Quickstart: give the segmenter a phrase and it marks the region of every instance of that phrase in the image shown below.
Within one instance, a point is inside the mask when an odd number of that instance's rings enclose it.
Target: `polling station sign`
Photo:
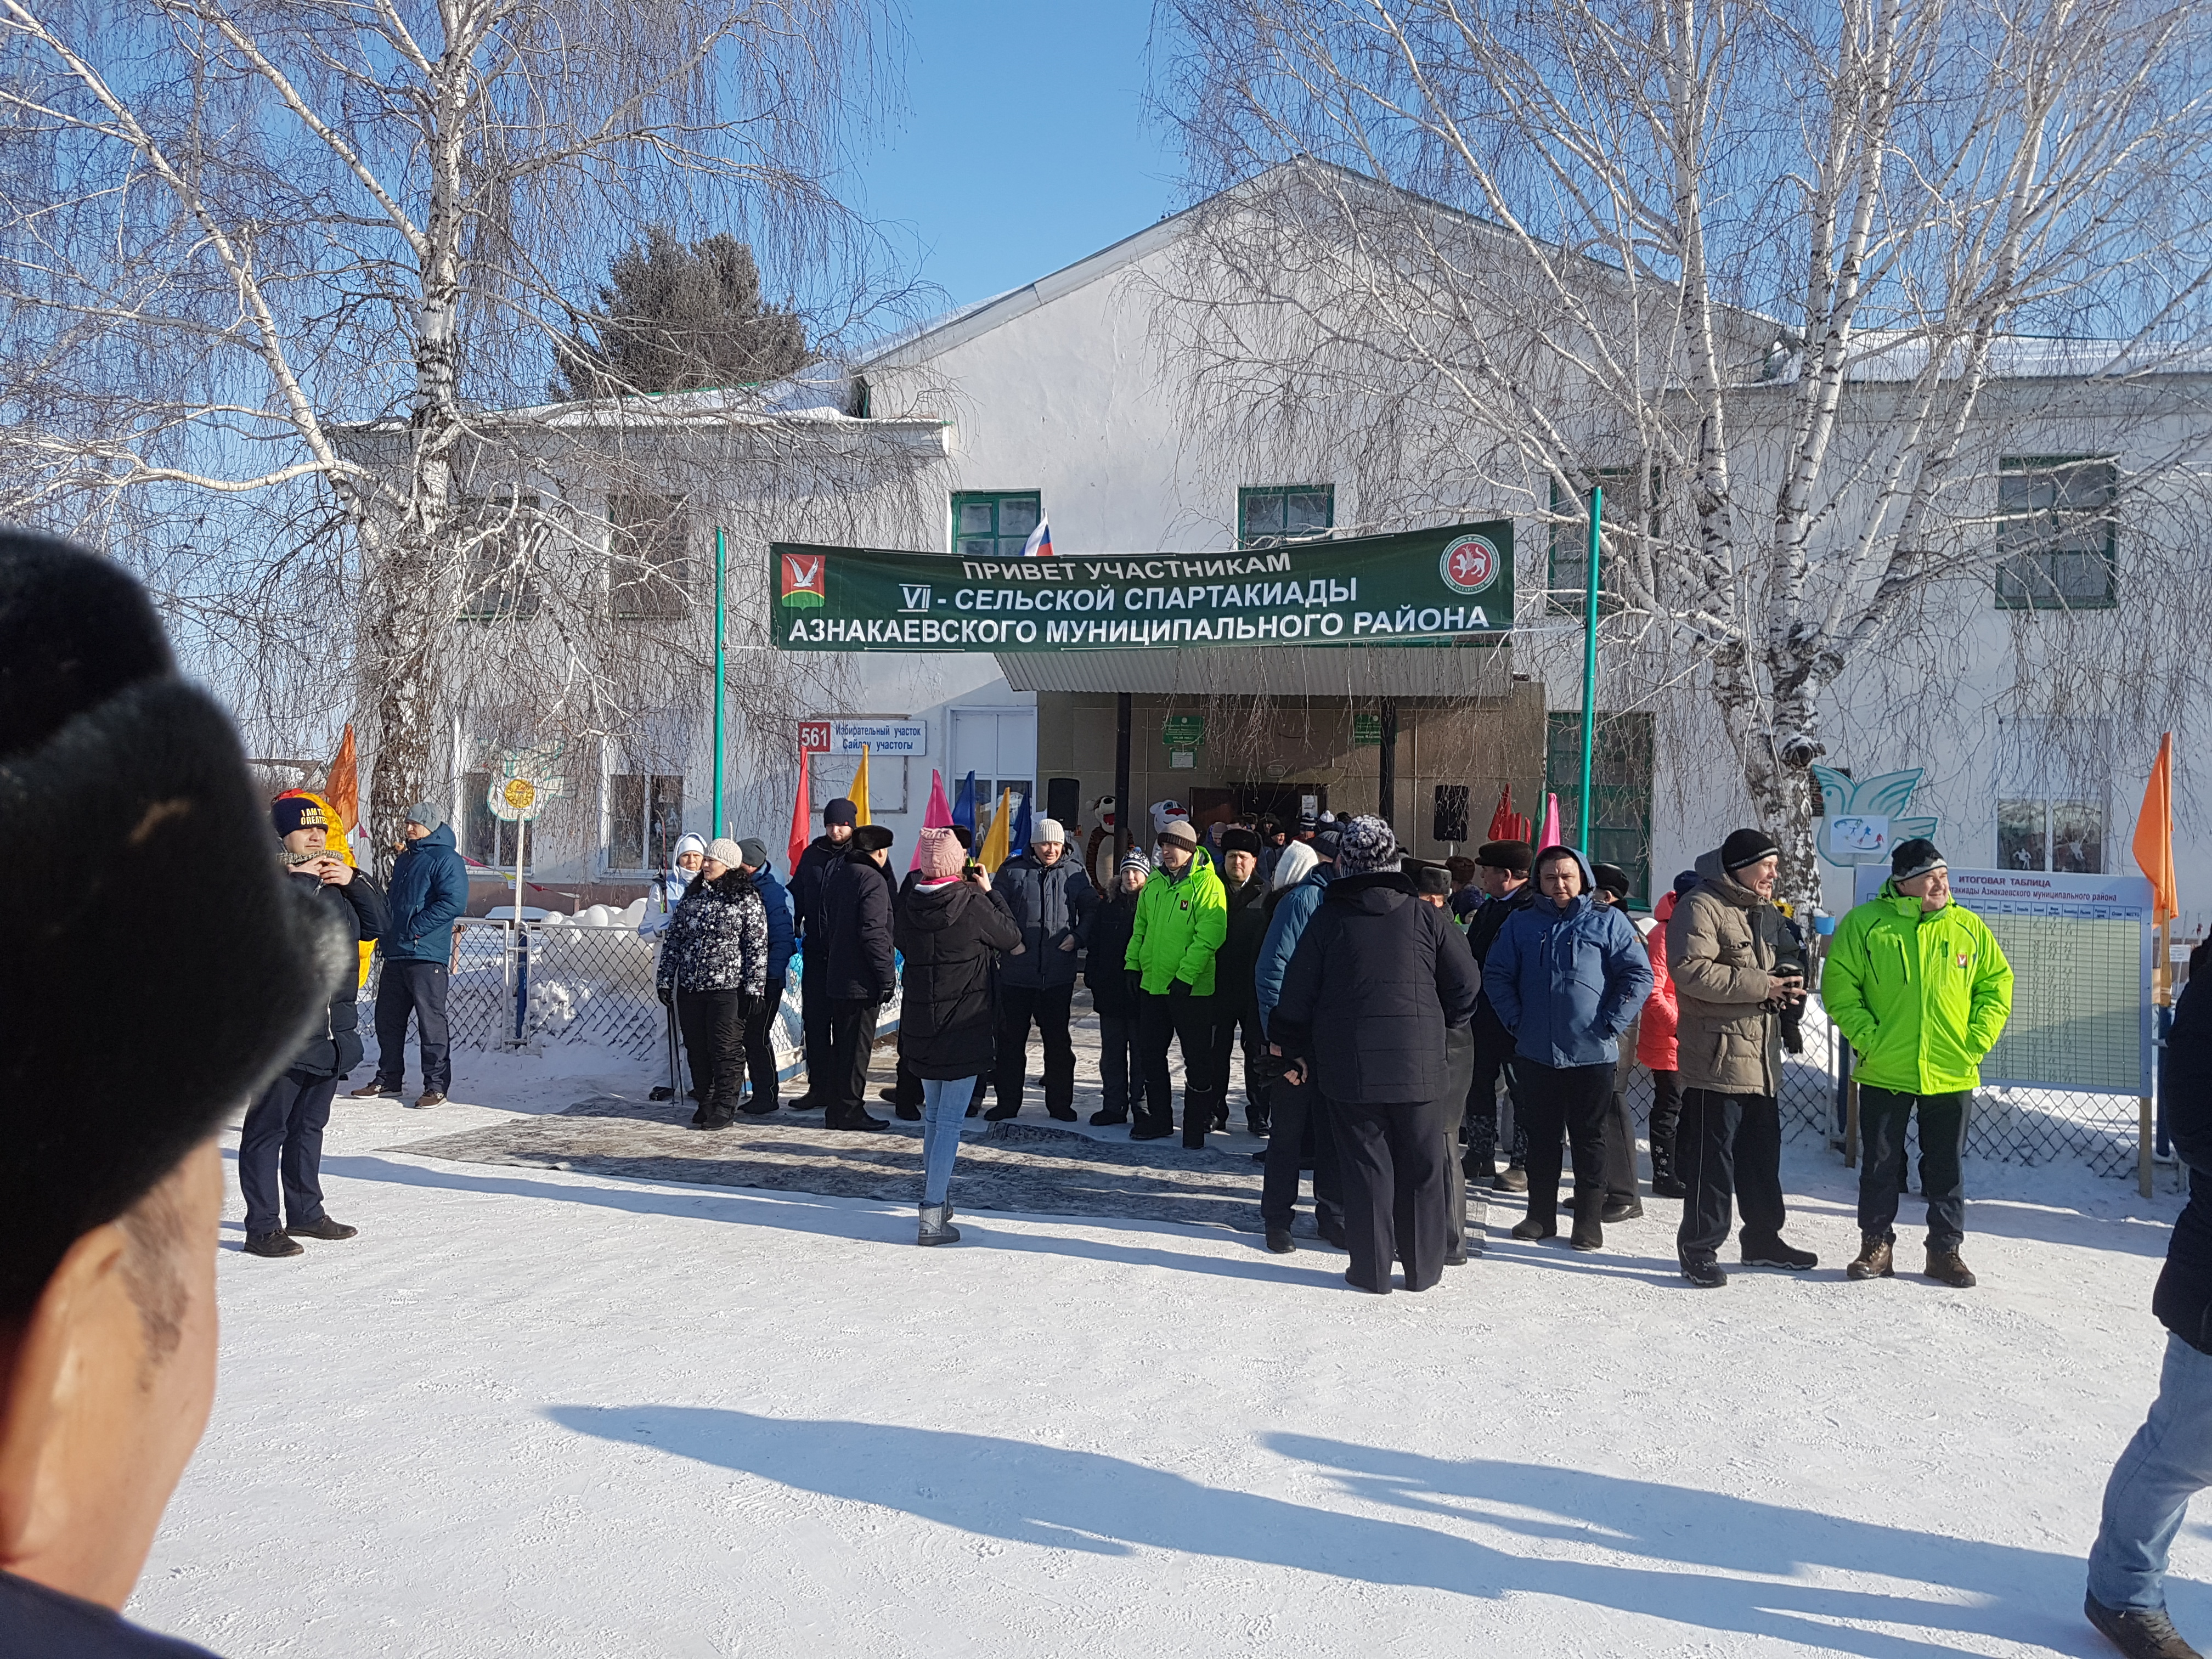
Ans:
[[[776,646],[795,651],[991,652],[1242,646],[1498,643],[1513,622],[1512,524],[1498,520],[1401,533],[1212,554],[1109,555],[976,560],[941,554],[773,543],[769,580]]]

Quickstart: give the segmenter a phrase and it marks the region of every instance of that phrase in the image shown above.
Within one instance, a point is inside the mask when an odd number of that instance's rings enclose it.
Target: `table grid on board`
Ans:
[[[2003,1035],[1982,1066],[1984,1078],[2032,1080],[2046,1085],[2135,1092],[2141,1084],[2142,929],[2136,920],[2089,919],[2045,913],[1984,915],[2015,972],[2013,1012]]]

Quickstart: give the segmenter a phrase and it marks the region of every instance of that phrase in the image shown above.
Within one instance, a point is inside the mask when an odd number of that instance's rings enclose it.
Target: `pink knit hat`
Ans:
[[[924,881],[934,881],[958,876],[962,872],[965,854],[951,830],[946,828],[927,828],[920,831],[916,868]]]

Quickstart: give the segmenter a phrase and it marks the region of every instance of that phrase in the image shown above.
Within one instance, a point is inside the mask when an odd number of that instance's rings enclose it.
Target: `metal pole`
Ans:
[[[1116,706],[1117,719],[1115,786],[1115,866],[1113,878],[1118,881],[1118,868],[1121,860],[1126,857],[1133,844],[1133,805],[1130,799],[1133,711],[1131,693],[1117,693]]]
[[[1593,484],[1590,493],[1588,542],[1581,764],[1580,775],[1578,848],[1587,856],[1592,855],[1592,775],[1596,712],[1595,708],[1601,551],[1601,485]]]
[[[726,657],[726,537],[724,529],[718,526],[714,532],[714,678],[713,713],[714,745],[712,779],[711,839],[721,838],[723,831],[724,788]]]
[[[1379,781],[1378,800],[1379,816],[1395,828],[1396,770],[1396,752],[1399,723],[1399,710],[1396,702],[1386,701],[1381,704],[1378,766]]]

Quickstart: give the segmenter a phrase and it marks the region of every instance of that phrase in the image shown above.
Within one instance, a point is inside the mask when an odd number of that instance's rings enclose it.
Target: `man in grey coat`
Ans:
[[[1021,932],[1020,943],[1000,955],[994,1084],[998,1102],[983,1115],[993,1121],[1014,1117],[1021,1109],[1030,1029],[1034,1023],[1044,1045],[1044,1101],[1050,1117],[1073,1121],[1074,1056],[1069,1026],[1072,1000],[1083,941],[1099,898],[1080,864],[1067,856],[1066,832],[1056,819],[1039,820],[1027,852],[1006,862],[993,878],[993,888]]]

